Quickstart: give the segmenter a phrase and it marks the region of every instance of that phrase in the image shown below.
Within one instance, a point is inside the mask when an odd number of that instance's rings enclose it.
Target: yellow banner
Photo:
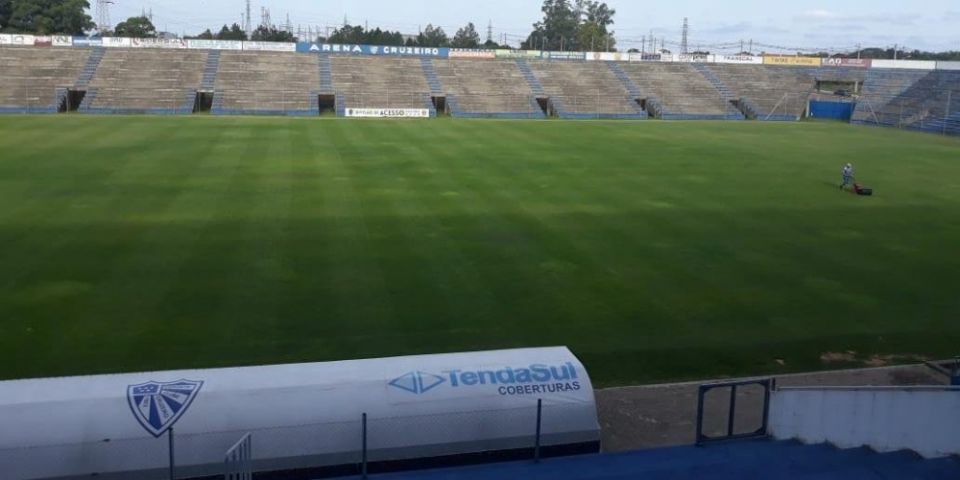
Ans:
[[[778,56],[763,56],[763,63],[767,65],[803,66],[812,66],[819,67],[821,64],[821,59],[817,57]]]

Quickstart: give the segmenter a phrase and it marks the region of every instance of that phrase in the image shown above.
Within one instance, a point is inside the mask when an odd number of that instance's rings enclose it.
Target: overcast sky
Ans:
[[[769,0],[684,0],[657,1],[635,0],[607,0],[608,5],[617,10],[615,32],[621,49],[640,45],[642,37],[652,32],[658,38],[666,38],[667,46],[680,40],[682,19],[689,16],[691,48],[700,45],[716,51],[727,49],[718,45],[753,39],[758,45],[843,50],[859,44],[884,47],[900,44],[912,49],[960,50],[960,0],[865,0],[776,2]],[[442,26],[451,37],[456,29],[472,20],[485,38],[487,23],[492,21],[495,39],[504,35],[515,46],[530,32],[532,24],[541,18],[541,0],[252,0],[254,25],[259,23],[261,7],[269,8],[273,23],[284,24],[288,15],[293,26],[333,27],[342,24],[345,16],[353,24],[367,24],[413,34],[428,22]],[[152,10],[156,27],[172,32],[192,34],[227,23],[240,22],[246,0],[114,0],[110,15],[113,23],[139,13],[141,9]],[[754,50],[774,50],[768,47]]]

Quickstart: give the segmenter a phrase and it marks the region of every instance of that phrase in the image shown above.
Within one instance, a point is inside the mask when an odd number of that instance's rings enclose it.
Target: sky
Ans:
[[[922,50],[960,50],[960,0],[916,0],[911,2],[887,0],[852,0],[777,2],[770,0],[607,0],[607,4],[617,11],[614,28],[619,48],[639,47],[647,35],[666,40],[667,49],[680,43],[683,17],[690,18],[689,46],[717,52],[739,50],[739,41],[754,41],[754,51],[845,51],[854,49],[856,45],[884,47],[899,45]],[[468,22],[474,22],[484,38],[488,23],[492,22],[495,41],[505,39],[516,47],[530,32],[532,24],[540,19],[542,0],[251,0],[255,26],[259,23],[261,6],[269,9],[273,24],[284,24],[288,15],[294,28],[312,26],[323,30],[341,25],[345,18],[351,23],[415,33],[428,23],[442,26],[449,36]],[[114,0],[110,12],[112,24],[151,9],[157,29],[182,34],[196,34],[207,28],[215,30],[225,23],[240,23],[246,0]]]

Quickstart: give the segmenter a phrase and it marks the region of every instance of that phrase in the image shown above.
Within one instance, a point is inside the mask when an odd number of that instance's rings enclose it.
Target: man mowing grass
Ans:
[[[846,188],[847,186],[851,184],[851,181],[854,175],[854,169],[851,163],[847,163],[842,170],[842,182],[839,188],[842,190]]]

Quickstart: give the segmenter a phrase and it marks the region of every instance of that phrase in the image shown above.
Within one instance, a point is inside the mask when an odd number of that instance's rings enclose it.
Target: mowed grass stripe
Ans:
[[[13,207],[0,213],[0,353],[0,378],[335,359],[521,346],[568,344],[587,364],[599,385],[837,367],[820,361],[823,352],[855,350],[865,357],[875,354],[952,355],[960,337],[954,317],[960,301],[953,291],[960,276],[960,259],[949,250],[960,238],[960,141],[905,132],[813,123],[802,124],[641,122],[369,121],[233,118],[64,117],[0,117],[0,198]],[[836,190],[838,168],[849,160],[879,195],[859,199]]]

